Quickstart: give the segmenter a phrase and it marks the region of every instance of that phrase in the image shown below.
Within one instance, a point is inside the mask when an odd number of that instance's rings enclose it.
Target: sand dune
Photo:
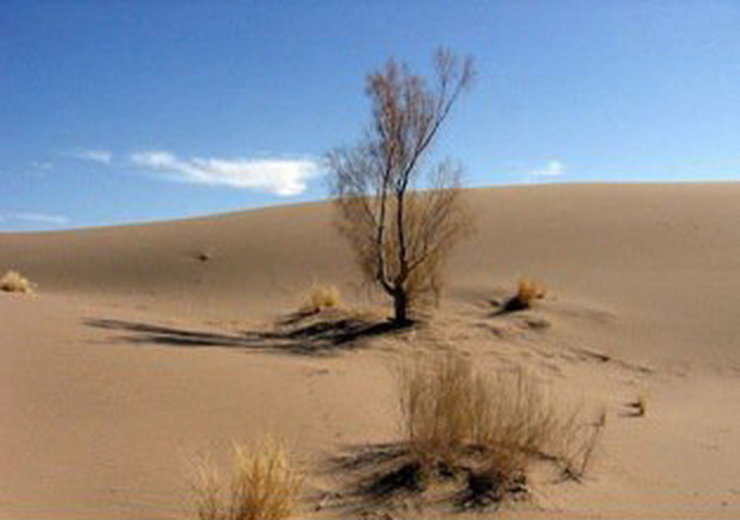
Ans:
[[[299,307],[302,293],[314,282],[337,284],[349,306],[376,307],[384,301],[361,284],[347,247],[332,226],[332,207],[324,203],[274,208],[184,221],[48,233],[0,235],[0,270],[18,269],[39,285],[36,296],[0,295],[0,518],[182,518],[190,514],[186,498],[188,462],[202,452],[224,455],[232,440],[249,440],[269,432],[286,439],[309,477],[304,506],[308,518],[349,518],[342,506],[313,511],[317,497],[343,489],[344,475],[322,472],[322,461],[351,447],[399,440],[399,411],[392,367],[397,356],[412,349],[454,349],[473,357],[483,371],[509,365],[524,366],[567,398],[581,400],[586,414],[607,408],[607,423],[592,466],[584,482],[539,482],[530,501],[483,517],[586,518],[735,518],[740,516],[740,474],[736,461],[740,445],[740,350],[737,311],[740,300],[740,184],[560,185],[467,190],[465,195],[477,220],[478,233],[453,254],[443,303],[418,331],[339,343],[309,335],[291,335],[274,324]],[[495,318],[489,300],[511,292],[519,276],[537,277],[549,288],[548,296],[533,311]],[[642,395],[649,405],[645,417],[631,417],[626,403]],[[447,516],[449,511],[432,507],[424,511],[393,513],[400,518]]]

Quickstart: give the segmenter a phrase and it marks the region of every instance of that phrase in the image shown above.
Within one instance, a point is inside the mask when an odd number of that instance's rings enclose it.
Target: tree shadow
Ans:
[[[297,312],[282,318],[278,321],[274,330],[256,330],[237,332],[206,331],[167,326],[141,322],[101,318],[88,318],[83,321],[86,326],[125,333],[115,338],[119,341],[135,344],[154,344],[187,348],[205,348],[212,347],[274,352],[302,355],[326,355],[362,346],[368,338],[393,333],[399,333],[409,328],[399,326],[390,321],[372,321],[352,316],[345,313],[335,314]]]

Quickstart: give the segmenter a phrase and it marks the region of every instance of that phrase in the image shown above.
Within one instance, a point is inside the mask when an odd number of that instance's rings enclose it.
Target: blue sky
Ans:
[[[364,93],[365,76],[392,56],[427,74],[433,51],[440,45],[475,58],[479,76],[472,90],[461,100],[439,139],[435,154],[454,158],[464,166],[468,186],[538,182],[740,180],[740,3],[736,0],[668,0],[348,1],[271,0],[257,1],[65,1],[1,0],[0,17],[0,231],[44,230],[166,219],[323,198],[326,194],[322,156],[334,147],[356,141],[368,121],[369,105]]]

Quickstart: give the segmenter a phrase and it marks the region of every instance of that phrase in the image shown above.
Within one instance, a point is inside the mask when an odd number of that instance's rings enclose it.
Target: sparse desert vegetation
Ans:
[[[526,278],[522,278],[518,281],[516,294],[510,298],[504,303],[504,311],[517,311],[531,308],[535,301],[542,299],[546,296],[547,291],[543,285],[531,279]]]
[[[0,0],[0,396],[0,520],[729,520],[740,515],[740,0],[143,0]]]
[[[0,280],[0,290],[5,292],[22,293],[32,293],[37,284],[33,283],[19,272],[14,270],[8,270]]]
[[[327,309],[334,309],[340,307],[342,303],[340,292],[336,286],[327,284],[314,284],[309,290],[304,298],[304,301],[301,307],[301,312],[310,313],[317,313]]]
[[[524,272],[534,270],[527,241],[516,245],[521,229],[534,236],[548,217],[579,234],[570,238],[544,236],[548,252],[560,247],[555,238],[575,250],[620,222],[595,211],[588,221],[547,211],[531,201],[537,196],[564,197],[574,207],[604,208],[618,187],[593,186],[588,188],[475,190],[465,194],[481,216],[480,239],[466,243],[451,263],[444,305],[415,327],[400,329],[387,321],[389,302],[378,301],[381,313],[358,317],[355,306],[375,305],[374,295],[361,291],[346,263],[353,260],[340,237],[323,233],[331,224],[331,205],[281,208],[209,220],[3,238],[2,263],[45,285],[39,297],[2,297],[3,408],[7,410],[0,508],[9,518],[172,517],[231,520],[246,509],[238,504],[293,499],[293,517],[330,518],[469,518],[459,509],[482,508],[477,517],[489,520],[500,516],[681,518],[687,516],[737,516],[736,480],[737,416],[730,394],[738,389],[732,307],[715,301],[717,284],[733,283],[723,271],[706,280],[706,255],[682,247],[682,228],[643,228],[658,249],[625,251],[623,242],[605,240],[583,263],[571,256],[538,259],[536,269],[548,274],[558,297],[534,301],[530,311],[502,314],[504,302],[518,291],[515,277],[506,287],[492,283],[489,259],[505,258]],[[264,428],[290,441],[307,481],[302,492],[290,495],[248,494],[245,489],[274,489],[279,479],[253,476],[276,473],[266,465],[202,466],[197,507],[179,498],[187,491],[178,451],[198,452]],[[648,216],[675,217],[684,229],[697,217],[675,212],[695,197],[707,197],[700,229],[714,229],[728,245],[733,235],[721,225],[735,206],[721,197],[739,186],[624,187],[626,232]],[[298,311],[314,279],[318,285],[342,288],[341,307],[303,316]],[[193,275],[208,283],[208,299],[196,297],[185,308],[182,295],[194,291]],[[73,460],[74,480],[50,472],[42,481],[34,468],[68,468]],[[217,258],[200,264],[190,253],[207,241]],[[410,356],[405,375],[388,370],[389,359]],[[312,299],[315,309],[336,303],[332,288]],[[309,238],[280,234],[286,219]],[[78,442],[64,433],[81,429],[95,433]],[[697,284],[674,286],[686,269]],[[720,255],[724,266],[737,257],[733,249]],[[257,229],[243,247],[243,229]],[[504,224],[520,218],[515,234]],[[650,264],[657,254],[665,254],[665,262]],[[655,203],[641,215],[642,200]],[[48,399],[63,388],[63,401]],[[655,285],[633,275],[641,270]],[[510,238],[516,247],[499,249]]]
[[[459,59],[447,51],[439,50],[434,59],[434,76],[430,81],[411,73],[408,65],[389,60],[384,68],[368,76],[366,91],[372,102],[372,118],[364,139],[352,147],[339,148],[328,154],[328,163],[332,178],[332,190],[340,219],[339,228],[354,251],[357,263],[366,279],[379,287],[393,300],[395,325],[405,326],[412,322],[409,312],[430,294],[438,299],[444,261],[454,245],[471,230],[471,217],[464,209],[460,194],[460,170],[449,162],[441,162],[429,171],[427,191],[416,191],[415,183],[440,129],[460,95],[469,88],[475,75],[472,58]]]
[[[629,410],[629,415],[636,417],[641,417],[645,415],[647,411],[647,400],[646,395],[640,394],[633,400],[627,403],[626,404]]]
[[[222,476],[215,465],[210,462],[200,462],[196,464],[196,475],[193,485],[193,490],[196,512],[199,520],[284,520],[290,518],[295,511],[299,494],[304,480],[289,458],[284,446],[273,439],[267,439],[249,446],[234,445],[232,455],[232,468],[229,474]]]
[[[439,473],[465,473],[479,483],[484,476],[492,487],[485,492],[500,499],[507,490],[522,491],[527,463],[534,458],[547,459],[557,464],[566,476],[580,478],[586,470],[603,423],[596,425],[583,424],[576,408],[570,411],[556,406],[533,376],[522,370],[484,374],[474,370],[471,360],[454,353],[423,355],[405,363],[400,371],[401,403],[410,457],[422,480]]]

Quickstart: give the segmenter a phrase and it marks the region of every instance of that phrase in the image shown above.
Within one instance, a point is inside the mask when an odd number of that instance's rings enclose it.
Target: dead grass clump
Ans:
[[[493,482],[490,496],[499,497],[503,491],[522,489],[527,462],[533,458],[549,460],[575,475],[582,475],[591,456],[596,439],[578,421],[577,410],[566,413],[555,407],[536,380],[522,370],[492,374],[482,374],[475,371],[469,359],[448,353],[421,357],[406,364],[401,371],[401,402],[410,458],[418,463],[424,479],[439,473],[458,474],[467,473],[469,482]]]
[[[507,301],[504,308],[508,311],[515,311],[529,309],[536,300],[542,299],[546,296],[547,292],[544,286],[533,280],[523,278],[519,280],[516,294]]]
[[[0,280],[0,290],[6,292],[29,293],[33,292],[35,285],[17,271],[13,270],[8,270]]]
[[[317,313],[327,309],[333,309],[341,306],[341,300],[340,293],[337,287],[332,285],[314,285],[309,291],[301,308],[302,312],[309,313]]]
[[[643,395],[638,395],[636,399],[627,403],[626,405],[629,409],[629,415],[633,417],[641,417],[646,414],[647,406],[647,398]]]
[[[540,451],[552,451],[554,436],[560,436],[570,430],[570,424],[575,422],[575,414],[564,417],[558,414],[535,379],[522,370],[485,375],[475,372],[470,360],[451,353],[427,356],[412,363],[402,371],[402,405],[410,450],[424,462],[449,462],[461,448],[468,446],[483,447],[499,453],[510,452],[534,453]]]
[[[468,360],[449,354],[420,357],[403,365],[400,378],[401,390],[401,402],[409,448],[414,459],[419,461],[424,467],[429,468],[440,462],[452,464],[455,454],[482,428],[477,423],[482,418],[474,413],[479,408],[484,408],[477,402],[481,397],[481,386],[482,380],[474,375]]]
[[[599,418],[591,424],[581,426],[568,444],[567,450],[561,457],[561,465],[562,475],[567,479],[571,479],[579,481],[583,478],[591,462],[597,444],[605,427],[607,414],[604,408],[600,413]]]
[[[214,465],[205,463],[198,464],[196,469],[197,477],[193,487],[196,509],[199,520],[281,520],[289,518],[296,508],[296,501],[302,485],[302,479],[297,471],[291,464],[284,448],[273,440],[267,440],[250,447],[235,446],[233,452],[232,471],[225,483]]]

